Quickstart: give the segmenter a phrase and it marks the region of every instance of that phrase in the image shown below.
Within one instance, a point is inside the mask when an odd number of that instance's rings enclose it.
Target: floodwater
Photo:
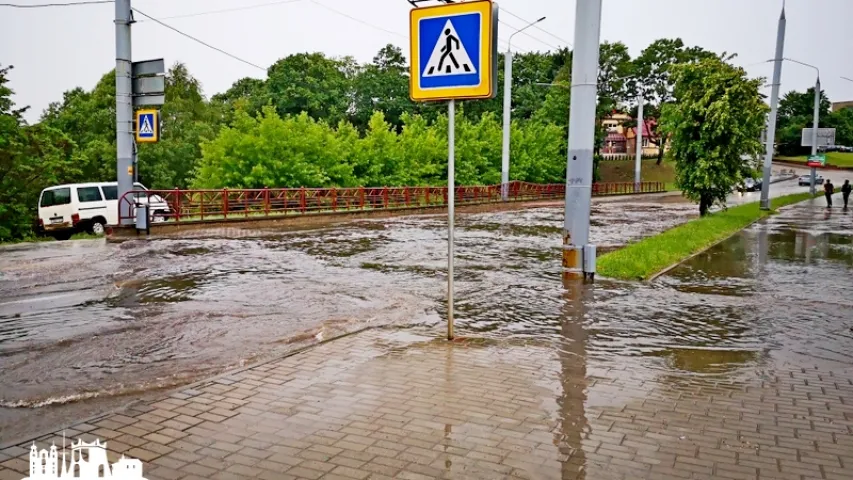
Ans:
[[[93,241],[38,244],[2,249],[0,263],[0,442],[57,426],[220,371],[258,361],[364,326],[389,325],[433,328],[443,326],[446,273],[446,219],[439,215],[354,222],[329,228],[291,232],[260,229],[238,239],[207,237],[137,241],[115,244]],[[806,232],[795,229],[780,215],[764,226],[765,250],[751,247],[758,226],[700,257],[652,286],[600,281],[584,294],[585,355],[616,363],[620,356],[640,356],[667,370],[722,370],[768,360],[773,352],[849,363],[850,337],[837,316],[851,310],[853,299],[825,284],[852,286],[849,233],[850,215],[838,213],[829,219],[814,218]],[[559,273],[562,208],[542,208],[520,211],[463,215],[458,219],[456,236],[456,312],[458,333],[566,341],[567,300]],[[695,215],[696,206],[680,203],[596,202],[590,237],[603,250],[667,229]],[[786,318],[778,319],[778,301],[786,305]],[[832,281],[818,274],[831,269]],[[803,315],[787,312],[801,306]]]

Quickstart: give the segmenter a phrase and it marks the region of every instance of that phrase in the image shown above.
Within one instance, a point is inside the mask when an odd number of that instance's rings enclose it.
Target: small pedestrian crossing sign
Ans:
[[[493,2],[483,0],[412,9],[410,14],[411,48],[410,97],[416,101],[492,98],[496,94],[497,28],[497,6]]]
[[[157,142],[159,139],[159,111],[155,110],[140,110],[136,112],[136,139],[137,143],[148,143]]]

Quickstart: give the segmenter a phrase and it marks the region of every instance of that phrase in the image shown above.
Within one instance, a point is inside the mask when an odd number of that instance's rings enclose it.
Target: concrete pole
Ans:
[[[642,145],[644,129],[644,116],[643,112],[644,104],[644,100],[642,94],[638,98],[638,116],[637,121],[636,148],[635,173],[635,192],[639,192],[641,180],[641,164],[643,149]]]
[[[132,76],[131,23],[131,0],[115,0],[116,62],[116,134],[118,198],[122,199],[124,194],[132,190],[134,178],[133,151],[133,135]],[[124,202],[119,202],[119,212],[122,225],[133,224],[131,204]]]
[[[503,134],[502,157],[501,196],[504,201],[508,200],[509,187],[510,147],[511,111],[512,66],[513,64],[513,55],[508,44],[508,48],[504,58],[505,66],[505,77],[503,107]]]
[[[563,237],[563,255],[562,262],[564,278],[592,280],[595,272],[588,272],[584,265],[594,264],[594,259],[583,259],[584,248],[589,242],[590,219],[597,92],[597,82],[602,4],[602,0],[585,0],[576,2],[575,45],[572,70],[572,83],[568,141],[567,173],[565,199],[565,219]]]
[[[813,125],[812,140],[811,155],[813,156],[817,155],[818,128],[819,126],[820,102],[821,92],[820,78],[818,74],[815,87],[815,97],[813,117]],[[811,166],[810,179],[810,193],[815,196],[816,193],[816,168]]]
[[[454,226],[455,204],[455,100],[451,99],[448,104],[448,193],[447,197],[448,207],[448,277],[447,290],[448,312],[447,339],[454,340],[454,267]]]
[[[774,59],[774,70],[772,80],[771,103],[771,110],[768,122],[766,153],[763,169],[763,175],[762,188],[760,200],[760,208],[763,210],[770,210],[770,200],[769,196],[770,180],[774,150],[779,94],[781,79],[781,73],[784,48],[784,44],[786,23],[784,3],[779,20],[777,35],[776,53]]]

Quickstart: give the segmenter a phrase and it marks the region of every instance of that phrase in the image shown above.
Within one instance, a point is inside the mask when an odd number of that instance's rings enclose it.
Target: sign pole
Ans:
[[[448,192],[447,196],[448,208],[448,278],[447,291],[448,311],[447,340],[454,340],[454,301],[453,296],[454,286],[453,285],[454,275],[453,265],[454,261],[454,229],[455,195],[455,99],[450,99],[448,103]]]
[[[821,92],[820,79],[818,75],[816,82],[815,89],[815,97],[813,117],[813,126],[812,139],[811,156],[817,156],[817,145],[819,121],[820,100]],[[816,193],[816,167],[811,167],[810,178],[810,193],[813,197]]]
[[[511,107],[512,69],[513,55],[509,47],[508,48],[504,58],[505,66],[504,91],[503,108],[504,112],[503,121],[503,133],[502,156],[501,196],[503,201],[507,201],[508,199],[510,156]]]
[[[116,88],[116,138],[117,160],[117,194],[119,199],[133,189],[134,171],[133,156],[133,137],[132,118],[133,114],[132,101],[131,25],[131,0],[116,0],[115,5]],[[132,206],[126,202],[119,202],[119,216],[121,225],[133,224],[131,216]]]

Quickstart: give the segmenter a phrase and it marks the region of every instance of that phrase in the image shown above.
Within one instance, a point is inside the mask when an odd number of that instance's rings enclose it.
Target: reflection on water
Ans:
[[[310,231],[257,230],[244,239],[204,238],[128,242],[120,245],[81,242],[5,252],[0,258],[0,392],[0,437],[19,434],[38,422],[80,417],[79,398],[125,396],[182,383],[365,326],[394,324],[430,328],[442,325],[445,315],[446,219],[439,215],[358,222]],[[602,280],[574,296],[563,286],[559,269],[561,208],[544,208],[521,211],[464,215],[457,222],[457,328],[460,335],[543,340],[555,346],[565,378],[584,379],[563,384],[559,404],[562,426],[556,441],[571,456],[584,456],[584,406],[605,404],[630,393],[588,388],[595,369],[642,365],[649,373],[636,373],[638,383],[645,375],[673,378],[691,373],[734,376],[742,371],[776,362],[851,362],[851,334],[841,317],[853,307],[851,265],[850,215],[838,213],[826,219],[823,214],[800,207],[755,226],[688,262],[654,284],[629,284]],[[604,203],[594,205],[593,243],[610,248],[670,227],[696,214],[692,205]],[[47,403],[66,405],[34,415],[20,408]]]

